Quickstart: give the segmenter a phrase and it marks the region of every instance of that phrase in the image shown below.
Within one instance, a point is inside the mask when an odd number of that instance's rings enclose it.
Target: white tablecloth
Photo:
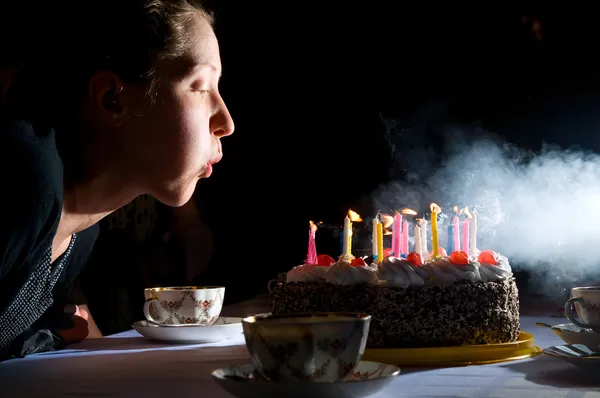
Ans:
[[[40,354],[0,363],[0,397],[44,397],[67,396],[114,397],[201,397],[218,398],[231,396],[216,385],[209,374],[216,368],[250,362],[242,336],[218,343],[199,345],[171,346],[147,340],[132,330],[103,339],[86,341],[64,351]],[[525,398],[529,397],[600,398],[600,377],[582,373],[577,367],[555,358],[542,355],[531,359],[491,365],[438,369],[404,369],[401,375],[383,391],[372,398],[403,397],[492,397]],[[535,326],[535,322],[562,323],[563,319],[535,316],[522,316],[522,329],[533,334],[537,345],[543,347],[560,344],[561,340],[548,329]]]

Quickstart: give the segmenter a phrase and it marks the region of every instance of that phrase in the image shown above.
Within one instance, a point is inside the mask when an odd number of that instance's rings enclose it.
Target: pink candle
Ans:
[[[402,225],[402,254],[406,255],[409,253],[408,232],[408,224],[407,220],[403,220]]]
[[[460,240],[459,235],[459,225],[460,223],[458,215],[455,215],[452,220],[453,229],[453,238],[452,236],[453,242],[453,247],[454,251],[458,251],[461,250]]]
[[[307,258],[305,261],[306,264],[317,264],[317,259],[316,242],[315,242],[317,227],[311,220],[309,223],[309,228],[308,249]]]
[[[394,223],[393,234],[392,238],[394,250],[394,256],[399,257],[402,252],[402,222],[403,216],[398,212],[396,212],[394,218]],[[394,234],[395,231],[395,236]]]
[[[469,220],[468,218],[463,221],[462,226],[462,250],[468,254],[469,254]],[[454,233],[458,233],[456,228]]]
[[[394,218],[394,221],[392,225],[392,245],[391,249],[392,251],[392,255],[396,255],[396,253],[400,252],[397,250],[399,250],[396,246],[397,242],[396,239],[397,233],[398,235],[397,228],[398,230],[397,225]]]

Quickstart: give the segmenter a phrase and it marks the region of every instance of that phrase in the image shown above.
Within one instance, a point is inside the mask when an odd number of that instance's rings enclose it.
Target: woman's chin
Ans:
[[[198,179],[197,179],[190,183],[183,185],[179,185],[176,187],[168,187],[160,192],[153,195],[158,201],[167,206],[174,207],[180,207],[184,205],[190,201],[192,197],[195,190]]]

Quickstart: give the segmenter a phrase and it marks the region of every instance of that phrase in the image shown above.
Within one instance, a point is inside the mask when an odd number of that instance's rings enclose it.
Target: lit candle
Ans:
[[[465,219],[462,224],[462,245],[463,251],[464,251],[469,255],[470,255],[470,251],[469,246],[470,242],[469,241],[470,230],[469,225],[471,217],[471,214],[467,208],[464,209]]]
[[[478,255],[477,248],[477,213],[475,209],[476,208],[473,208],[473,212],[471,214],[472,216],[470,220],[470,227],[469,252],[472,256],[476,256]]]
[[[317,264],[316,238],[316,232],[318,228],[316,224],[309,220],[309,228],[308,249],[307,258],[305,261],[306,264]]]
[[[409,248],[408,237],[409,237],[408,230],[409,232],[408,226],[408,222],[405,218],[402,223],[402,254],[406,256],[409,252]]]
[[[428,243],[427,234],[427,227],[428,221],[424,218],[422,218],[420,223],[421,225],[421,235],[422,233],[421,240],[421,253],[424,259],[428,252],[428,246],[427,241]]]
[[[432,247],[433,257],[438,257],[439,255],[438,227],[437,222],[437,215],[441,212],[441,208],[437,204],[433,203],[430,205],[431,215],[431,219],[432,241]]]
[[[344,230],[343,250],[342,259],[347,260],[351,259],[352,232],[352,222],[347,214],[344,221]]]
[[[401,214],[396,211],[394,217],[392,241],[393,255],[397,257],[400,257],[402,249],[402,222],[403,218]]]
[[[414,251],[423,257],[422,253],[421,242],[421,228],[419,224],[421,224],[421,219],[417,219],[418,224],[415,225],[414,230],[415,243],[415,247]]]
[[[378,253],[377,262],[380,263],[384,260],[383,239],[383,226],[381,222],[378,222],[377,227],[377,239]]]
[[[377,217],[374,217],[372,223],[372,238],[371,236],[372,242],[372,254],[374,258],[374,260],[377,258],[378,254],[378,235],[377,231],[378,225],[380,223]]]

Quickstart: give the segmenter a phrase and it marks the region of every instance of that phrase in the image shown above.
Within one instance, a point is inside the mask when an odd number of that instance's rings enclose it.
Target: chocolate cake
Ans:
[[[473,263],[468,271],[461,267],[461,274],[454,271],[454,275],[466,275],[443,285],[420,278],[423,283],[419,284],[415,276],[424,275],[428,272],[445,272],[452,276],[451,265],[437,265],[435,271],[427,271],[425,265],[407,280],[411,284],[399,286],[398,278],[385,280],[342,284],[325,281],[296,281],[274,284],[271,288],[271,297],[274,313],[323,312],[365,312],[372,316],[367,346],[371,348],[386,348],[452,346],[467,344],[487,344],[513,342],[518,340],[519,328],[519,299],[516,283],[511,273],[500,273],[501,269],[493,270],[497,274],[492,274],[489,267],[484,270],[483,264]],[[405,260],[394,259],[388,261],[388,268],[395,264],[397,269],[406,269]],[[370,271],[362,269],[362,273],[346,264],[348,275],[362,275]],[[370,268],[377,276],[387,275],[374,267]],[[319,273],[310,270],[310,279]],[[384,272],[385,268],[380,265],[379,270]]]

